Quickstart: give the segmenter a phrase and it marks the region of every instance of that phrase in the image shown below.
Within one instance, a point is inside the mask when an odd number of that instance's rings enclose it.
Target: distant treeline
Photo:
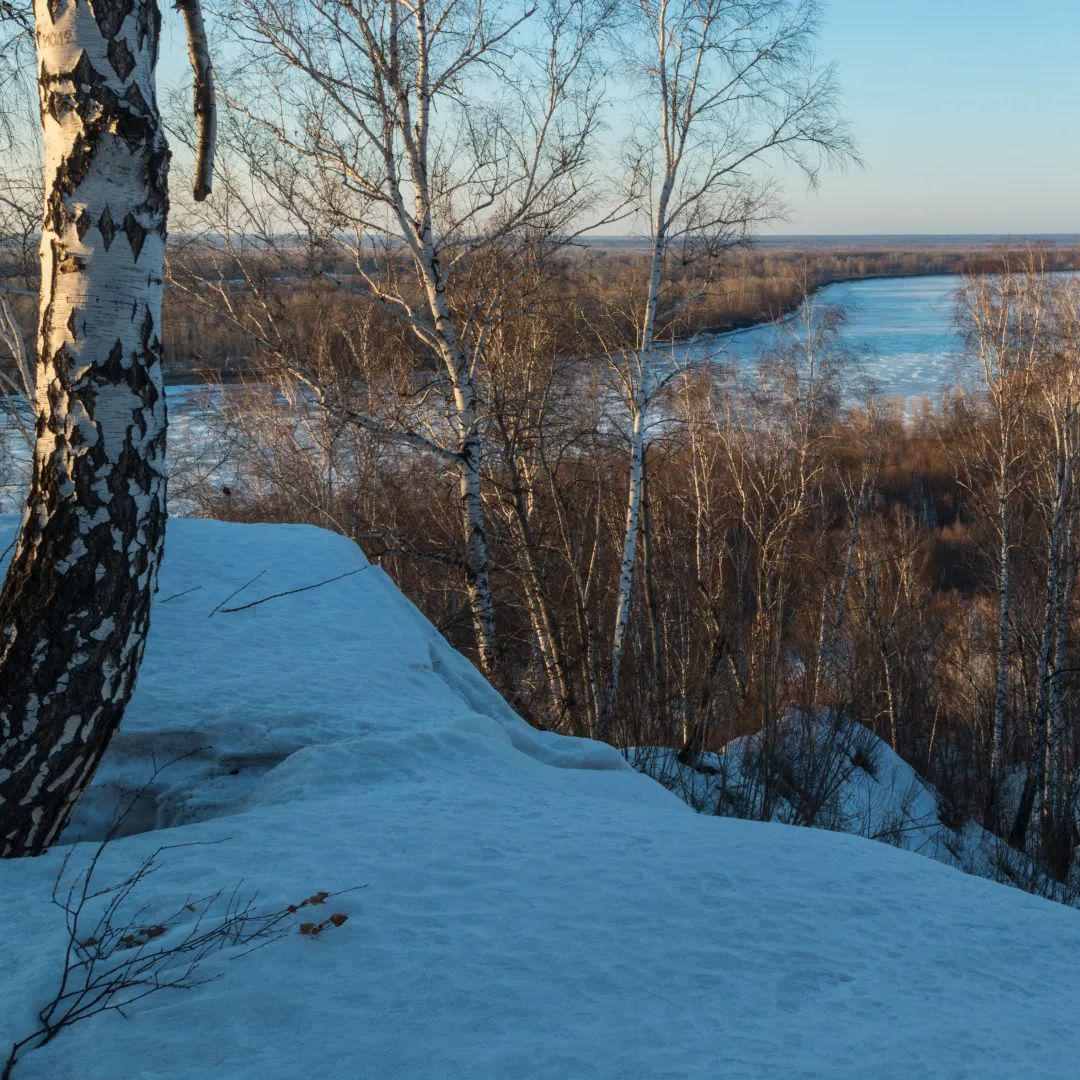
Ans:
[[[1018,267],[1026,252],[1021,248],[964,250],[790,251],[762,250],[753,247],[735,250],[709,267],[694,261],[673,268],[660,321],[676,339],[704,331],[722,332],[746,327],[788,315],[808,295],[832,283],[870,278],[989,272]],[[175,293],[167,298],[166,362],[172,378],[192,378],[202,370],[232,376],[248,370],[250,342],[224,321],[209,319],[204,311]],[[609,320],[614,300],[640,291],[647,257],[644,253],[591,246],[576,250],[558,260],[556,287],[587,321]],[[347,268],[328,261],[313,278],[298,276],[282,284],[290,305],[303,305],[305,291],[340,288],[342,305],[364,300]],[[1080,246],[1040,251],[1048,270],[1080,269]],[[609,326],[613,341],[626,346],[633,341],[635,328],[629,316],[623,325]],[[415,347],[405,339],[400,347]]]
[[[1020,267],[1029,249],[1019,246],[952,248],[818,250],[778,249],[771,246],[733,249],[722,260],[688,261],[672,268],[661,321],[670,337],[742,329],[791,314],[806,296],[834,283],[872,278],[950,274],[991,273]],[[166,366],[170,380],[199,380],[207,376],[233,378],[250,371],[252,341],[229,321],[210,316],[204,306],[173,290],[166,297]],[[624,245],[596,243],[573,250],[556,261],[557,286],[584,319],[611,321],[612,300],[640,291],[648,255]],[[296,273],[282,274],[280,260],[274,265],[283,310],[326,305],[328,293],[339,292],[341,305],[369,304],[351,266],[325,253],[313,267],[310,254],[298,251]],[[33,335],[36,283],[27,279],[12,250],[5,261],[0,258],[0,285],[29,339]],[[1080,270],[1080,247],[1038,247],[1047,271]],[[624,325],[607,325],[612,343],[628,346],[637,330],[628,316]],[[221,284],[242,302],[243,282],[230,282],[227,267],[219,266]],[[205,262],[214,263],[219,254],[207,248]],[[413,349],[415,344],[403,338],[398,347]]]

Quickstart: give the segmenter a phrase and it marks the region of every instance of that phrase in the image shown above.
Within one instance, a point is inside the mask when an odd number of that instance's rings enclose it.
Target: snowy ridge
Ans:
[[[241,527],[219,522],[173,519],[169,529],[169,560],[155,609],[153,636],[134,701],[90,791],[65,834],[68,839],[98,838],[107,830],[120,791],[142,788],[158,765],[175,760],[151,785],[151,794],[129,818],[129,830],[179,825],[236,812],[262,800],[284,797],[285,777],[326,748],[361,739],[366,760],[363,775],[371,777],[376,759],[385,762],[383,778],[421,776],[432,759],[451,758],[472,740],[507,745],[538,761],[564,768],[627,769],[622,757],[608,747],[586,740],[564,739],[529,727],[401,594],[380,568],[370,567],[355,544],[312,526]],[[306,592],[280,597],[242,612],[210,614],[216,605],[237,606],[342,575],[353,575]],[[261,575],[225,604],[226,598],[257,575]],[[199,561],[186,558],[193,546]]]
[[[318,941],[296,935],[238,960],[225,951],[207,963],[214,983],[147,998],[130,1016],[98,1016],[24,1056],[15,1080],[246,1080],[446,1078],[750,1078],[1074,1077],[1080,1038],[1072,1013],[1080,990],[1080,913],[852,835],[699,815],[605,746],[535,732],[523,723],[376,568],[236,613],[207,614],[237,587],[266,571],[226,607],[364,568],[363,555],[342,539],[309,527],[231,525],[179,519],[171,525],[150,644],[135,701],[70,837],[98,835],[118,788],[146,782],[156,760],[192,755],[159,775],[135,833],[110,844],[100,867],[101,881],[117,880],[162,844],[175,844],[139,898],[149,917],[242,880],[268,910],[324,890],[368,886],[335,902],[350,921]],[[64,920],[46,899],[65,850],[0,865],[0,919],[7,933],[0,982],[0,1049],[25,1032],[55,984]]]

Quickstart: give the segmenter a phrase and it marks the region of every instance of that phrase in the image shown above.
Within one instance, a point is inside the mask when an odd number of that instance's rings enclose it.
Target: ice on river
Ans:
[[[811,302],[819,308],[837,307],[846,315],[837,343],[854,358],[852,372],[868,382],[878,396],[897,401],[904,415],[913,415],[924,398],[936,404],[950,387],[973,385],[974,371],[964,358],[964,342],[955,321],[955,296],[962,279],[953,275],[871,279],[828,286],[817,293]],[[707,335],[673,346],[672,357],[677,364],[709,357],[736,370],[748,371],[760,357],[791,344],[800,322],[799,317],[728,334]],[[177,459],[199,453],[208,433],[202,419],[207,397],[197,386],[171,386],[168,391],[170,404],[170,457]],[[0,423],[0,511],[12,511],[21,504],[24,481],[18,467],[3,468],[3,457],[26,462],[26,449],[13,425]],[[213,457],[217,447],[209,447],[208,456]],[[229,386],[214,392],[230,393]]]
[[[818,309],[837,307],[846,315],[836,343],[852,355],[858,374],[869,380],[880,397],[897,400],[908,414],[920,398],[938,402],[945,391],[970,381],[972,371],[964,362],[964,341],[955,321],[955,294],[962,280],[955,276],[940,275],[909,278],[883,278],[831,285],[819,291],[811,301]],[[703,336],[682,352],[687,357],[712,356],[737,370],[749,368],[760,356],[789,346],[799,331],[800,317],[726,334]]]

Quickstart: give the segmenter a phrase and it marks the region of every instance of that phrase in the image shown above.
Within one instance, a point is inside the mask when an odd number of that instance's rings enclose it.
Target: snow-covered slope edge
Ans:
[[[1080,866],[1065,884],[1050,877],[1025,853],[1014,849],[973,820],[951,814],[934,788],[880,738],[858,722],[835,718],[825,711],[815,715],[790,711],[768,741],[763,731],[731,740],[721,751],[702,754],[692,763],[684,762],[676,751],[662,747],[635,747],[626,755],[635,766],[702,813],[803,825],[854,834],[915,852],[961,870],[1074,906],[1080,905]],[[1023,780],[1011,784],[1011,794],[1018,800]],[[767,783],[769,812],[765,811]]]
[[[132,710],[98,780],[102,789],[74,827],[94,835],[109,803],[108,785],[141,782],[151,759],[188,753],[170,787],[166,769],[140,824],[175,824],[111,844],[100,871],[103,881],[120,877],[162,843],[214,842],[170,850],[141,898],[151,915],[242,879],[272,908],[324,889],[368,885],[338,902],[351,921],[318,941],[297,935],[239,960],[223,954],[209,965],[216,983],[149,998],[125,1019],[100,1016],[28,1055],[15,1073],[26,1080],[268,1080],[433,1077],[1073,1077],[1080,1046],[1071,1006],[1080,991],[1079,913],[963,874],[926,859],[852,836],[700,816],[603,746],[538,734],[525,726],[375,568],[237,613],[207,614],[239,585],[267,571],[227,607],[360,568],[363,557],[342,539],[309,528],[174,521],[146,664]],[[0,981],[0,1048],[23,1032],[51,988],[64,938],[62,918],[46,901],[63,850],[35,861],[0,863],[0,915],[6,938]]]
[[[173,519],[169,527],[168,565],[163,570],[150,643],[134,700],[91,789],[64,836],[69,840],[101,837],[110,822],[119,792],[146,786],[157,764],[168,763],[125,823],[128,831],[175,825],[230,813],[261,801],[301,796],[302,790],[284,788],[288,777],[326,746],[362,738],[366,763],[355,782],[406,780],[423,774],[431,758],[451,760],[471,746],[495,754],[510,747],[536,761],[568,768],[627,770],[621,756],[605,745],[538,732],[519,718],[466,659],[456,652],[377,567],[369,566],[359,548],[340,536],[309,526],[239,526],[222,522]],[[319,588],[276,598],[244,611],[211,613],[337,577]]]

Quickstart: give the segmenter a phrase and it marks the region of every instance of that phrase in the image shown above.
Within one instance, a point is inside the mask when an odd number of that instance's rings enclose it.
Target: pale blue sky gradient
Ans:
[[[783,169],[778,173],[789,210],[788,220],[765,231],[800,234],[963,233],[1080,233],[1080,0],[823,0],[825,17],[818,47],[819,60],[836,64],[846,112],[866,167],[823,173],[819,190],[811,192],[799,174]],[[170,9],[166,11],[162,71],[166,83],[187,75],[182,25]]]
[[[1039,233],[1080,232],[1080,0],[828,0],[818,53],[823,61],[836,61],[845,106],[866,167],[823,176],[819,193],[809,193],[797,177],[784,178],[791,219],[773,231],[800,233]]]

